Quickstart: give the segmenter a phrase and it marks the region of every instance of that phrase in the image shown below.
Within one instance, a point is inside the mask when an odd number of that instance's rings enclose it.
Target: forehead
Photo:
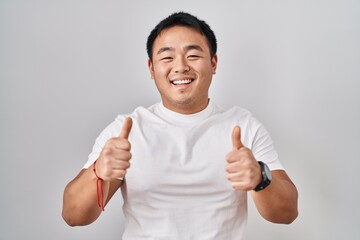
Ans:
[[[153,46],[154,54],[159,49],[164,47],[179,48],[190,45],[198,45],[207,50],[210,51],[207,41],[206,36],[202,34],[196,30],[190,27],[182,26],[175,26],[162,30],[155,40]]]

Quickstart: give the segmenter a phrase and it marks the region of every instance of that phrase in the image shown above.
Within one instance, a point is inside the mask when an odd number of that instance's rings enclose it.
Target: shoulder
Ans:
[[[254,116],[251,111],[243,107],[238,106],[234,106],[226,110],[223,109],[223,108],[216,106],[215,108],[217,112],[222,119],[226,119],[239,124],[250,123],[248,122],[254,123],[259,121],[254,117]]]
[[[251,112],[247,109],[243,107],[238,106],[234,106],[227,111],[231,113],[233,113],[231,114],[242,116],[251,117],[253,116],[252,112]]]
[[[116,117],[114,121],[115,123],[114,123],[116,126],[116,123],[121,123],[125,120],[126,117],[130,117],[134,119],[142,118],[150,115],[155,113],[157,111],[159,103],[157,103],[147,107],[139,106],[134,109],[131,113],[123,114],[118,114]]]

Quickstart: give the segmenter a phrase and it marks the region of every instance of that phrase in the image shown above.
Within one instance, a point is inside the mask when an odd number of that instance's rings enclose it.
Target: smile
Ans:
[[[175,80],[170,82],[174,85],[184,85],[189,84],[194,81],[191,79],[184,79],[182,80]]]

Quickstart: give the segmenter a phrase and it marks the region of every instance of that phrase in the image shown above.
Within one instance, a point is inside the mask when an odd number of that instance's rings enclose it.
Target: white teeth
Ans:
[[[173,84],[177,85],[188,84],[192,82],[192,80],[176,80],[172,82]]]

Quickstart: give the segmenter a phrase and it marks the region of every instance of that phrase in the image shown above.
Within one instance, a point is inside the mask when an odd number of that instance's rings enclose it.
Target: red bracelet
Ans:
[[[97,195],[98,205],[104,212],[104,198],[103,183],[103,179],[98,176],[96,172],[96,160],[93,165],[93,170],[97,178],[96,183]],[[100,183],[100,190],[99,187],[99,181]],[[100,191],[101,193],[101,200],[100,197]]]

